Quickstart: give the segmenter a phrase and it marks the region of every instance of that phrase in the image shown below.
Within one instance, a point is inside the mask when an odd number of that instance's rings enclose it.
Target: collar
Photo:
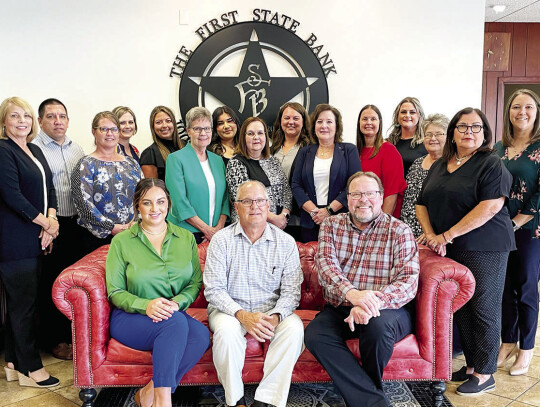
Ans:
[[[130,231],[131,237],[131,238],[135,238],[137,237],[141,238],[145,236],[141,228],[140,227],[140,221],[133,223],[133,225],[128,229]],[[170,234],[170,236],[179,237],[179,235],[175,229],[171,227],[171,223],[167,221],[167,228],[166,237],[167,239]]]
[[[44,131],[40,129],[38,136],[42,141],[44,145],[49,145],[52,143],[56,144],[56,145],[61,147],[70,145],[72,142],[67,135],[65,137],[65,141],[62,146],[44,132]]]
[[[259,244],[259,242],[270,241],[274,241],[275,239],[274,233],[272,233],[271,225],[267,222],[263,233],[259,239],[254,243],[252,244]],[[242,235],[251,243],[251,241],[246,234],[242,226],[238,220],[233,226],[233,236]]]

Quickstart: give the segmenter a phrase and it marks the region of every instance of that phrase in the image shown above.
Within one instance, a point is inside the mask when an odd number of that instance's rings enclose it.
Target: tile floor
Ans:
[[[495,407],[509,406],[514,407],[521,407],[540,406],[540,329],[536,337],[536,345],[532,364],[527,375],[514,377],[510,376],[508,372],[513,360],[509,362],[495,373],[496,387],[494,391],[478,397],[462,397],[455,393],[456,384],[448,383],[446,395],[455,407],[474,407],[478,406]],[[37,389],[25,387],[20,387],[17,381],[7,383],[5,379],[3,355],[0,355],[0,407],[8,406],[13,407],[66,407],[81,406],[82,404],[78,397],[79,390],[73,387],[73,373],[72,362],[59,360],[50,355],[42,354],[43,362],[49,372],[60,379],[60,386],[52,389]],[[454,371],[464,365],[464,358],[460,356],[454,360]]]

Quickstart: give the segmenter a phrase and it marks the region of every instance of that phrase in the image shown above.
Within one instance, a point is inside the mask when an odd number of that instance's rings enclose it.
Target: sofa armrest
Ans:
[[[109,329],[110,305],[108,301],[105,280],[105,261],[109,246],[107,245],[99,248],[63,271],[57,278],[53,286],[52,292],[53,300],[58,309],[72,321],[74,376],[74,384],[79,387],[92,386],[92,371],[103,364],[106,354],[106,347],[109,340]]]
[[[439,256],[427,247],[419,245],[420,269],[419,285],[416,300],[416,332],[420,353],[423,358],[433,363],[434,378],[441,379],[448,379],[451,373],[452,349],[452,335],[453,313],[462,307],[473,295],[475,288],[475,279],[468,268],[448,258]]]

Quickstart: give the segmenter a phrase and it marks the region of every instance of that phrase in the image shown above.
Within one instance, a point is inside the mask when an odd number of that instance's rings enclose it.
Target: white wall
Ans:
[[[480,107],[481,99],[485,1],[456,0],[449,2],[426,0],[336,0],[332,2],[320,0],[292,2],[288,0],[261,1],[201,0],[191,2],[168,0],[42,0],[1,0],[0,5],[0,35],[2,39],[0,73],[0,100],[10,96],[22,96],[36,108],[44,98],[57,97],[67,105],[70,118],[69,135],[83,146],[86,152],[91,152],[93,143],[89,125],[96,112],[127,104],[136,112],[140,130],[132,142],[141,149],[151,143],[148,119],[151,109],[158,104],[168,105],[178,114],[178,79],[168,77],[171,65],[181,45],[194,50],[201,41],[194,31],[201,25],[225,12],[238,10],[240,21],[251,21],[253,8],[266,8],[286,14],[301,22],[296,32],[304,41],[313,32],[335,63],[337,73],[329,76],[330,103],[341,109],[344,119],[346,141],[354,142],[358,110],[367,103],[377,104],[384,115],[384,127],[388,128],[392,112],[399,100],[406,96],[419,96],[426,113],[441,112],[451,116],[460,108],[470,105]],[[189,25],[179,25],[179,14],[189,19]]]

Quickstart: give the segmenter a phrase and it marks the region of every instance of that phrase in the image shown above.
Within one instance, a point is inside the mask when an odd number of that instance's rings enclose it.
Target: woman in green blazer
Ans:
[[[191,142],[185,148],[169,155],[166,164],[167,170],[165,179],[166,185],[170,192],[172,203],[171,211],[168,217],[169,221],[190,231],[194,234],[197,243],[210,240],[217,231],[224,227],[226,221],[230,214],[229,201],[225,178],[225,168],[222,158],[217,155],[206,150],[212,138],[212,121],[210,112],[204,107],[194,107],[186,115],[186,128]]]

